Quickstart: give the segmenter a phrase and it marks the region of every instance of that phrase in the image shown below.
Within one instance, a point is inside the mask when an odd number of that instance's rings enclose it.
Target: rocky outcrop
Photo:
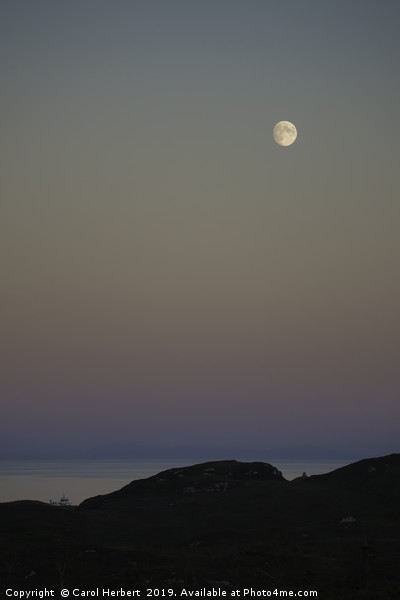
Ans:
[[[202,493],[218,493],[259,482],[286,482],[281,472],[271,464],[262,462],[239,462],[235,460],[214,461],[181,468],[175,468],[164,471],[146,479],[133,481],[123,488],[110,494],[99,496],[85,500],[80,506],[81,509],[100,508],[104,505],[109,505],[122,500],[126,500],[130,497],[135,498],[143,494],[153,493],[157,495],[181,493],[187,494]]]

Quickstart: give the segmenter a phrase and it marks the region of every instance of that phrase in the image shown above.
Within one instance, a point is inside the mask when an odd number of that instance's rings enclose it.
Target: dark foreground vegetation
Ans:
[[[78,507],[62,508],[31,501],[0,503],[0,598],[6,598],[5,589],[81,588],[142,589],[149,587],[172,588],[177,592],[184,587],[194,589],[218,587],[229,591],[248,587],[267,590],[318,590],[318,597],[327,600],[354,600],[400,599],[400,454],[363,460],[324,475],[302,478],[289,482],[270,464],[255,462],[218,461],[163,472],[147,479],[135,481],[118,491],[86,500]]]

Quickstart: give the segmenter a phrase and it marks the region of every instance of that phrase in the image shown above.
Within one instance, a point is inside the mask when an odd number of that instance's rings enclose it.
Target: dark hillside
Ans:
[[[183,586],[192,588],[222,586],[228,590],[250,586],[261,589],[314,589],[326,600],[361,600],[398,599],[400,595],[398,568],[400,556],[399,478],[400,454],[361,461],[327,474],[289,482],[270,464],[255,462],[217,461],[163,472],[144,480],[136,481],[113,493],[85,500],[78,508],[64,509],[35,502],[19,502],[0,504],[0,574],[2,586],[29,589],[45,586],[85,587],[108,586],[112,588],[172,587],[177,591]]]
[[[364,459],[333,471],[325,474],[311,476],[311,480],[336,486],[343,486],[356,489],[357,491],[382,492],[382,498],[385,493],[395,494],[399,499],[400,489],[400,454],[392,454],[384,457]]]
[[[286,482],[281,473],[274,467],[268,463],[256,462],[245,463],[232,460],[203,463],[187,467],[170,469],[143,480],[134,481],[121,489],[110,494],[99,496],[86,500],[80,505],[80,509],[87,509],[100,508],[106,505],[109,507],[120,506],[143,495],[154,494],[158,497],[165,495],[184,494],[217,493],[248,486],[267,481],[280,482]]]

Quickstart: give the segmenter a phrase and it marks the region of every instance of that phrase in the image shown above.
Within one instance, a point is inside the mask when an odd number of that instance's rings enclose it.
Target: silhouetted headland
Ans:
[[[1,532],[0,551],[0,575],[3,588],[30,589],[46,586],[132,588],[161,587],[174,589],[218,586],[228,590],[250,586],[261,589],[301,589],[318,590],[319,597],[330,600],[400,598],[398,567],[400,557],[400,453],[362,460],[323,475],[304,476],[288,482],[273,465],[261,462],[214,461],[187,467],[170,469],[146,479],[134,481],[117,491],[85,500],[77,507],[64,508],[31,501],[0,503]]]

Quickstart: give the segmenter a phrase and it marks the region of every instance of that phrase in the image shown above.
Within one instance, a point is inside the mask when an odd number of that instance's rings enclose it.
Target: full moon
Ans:
[[[273,136],[276,143],[282,146],[288,146],[292,144],[296,140],[297,136],[297,131],[295,126],[291,122],[285,121],[279,121],[275,126],[273,130]]]

